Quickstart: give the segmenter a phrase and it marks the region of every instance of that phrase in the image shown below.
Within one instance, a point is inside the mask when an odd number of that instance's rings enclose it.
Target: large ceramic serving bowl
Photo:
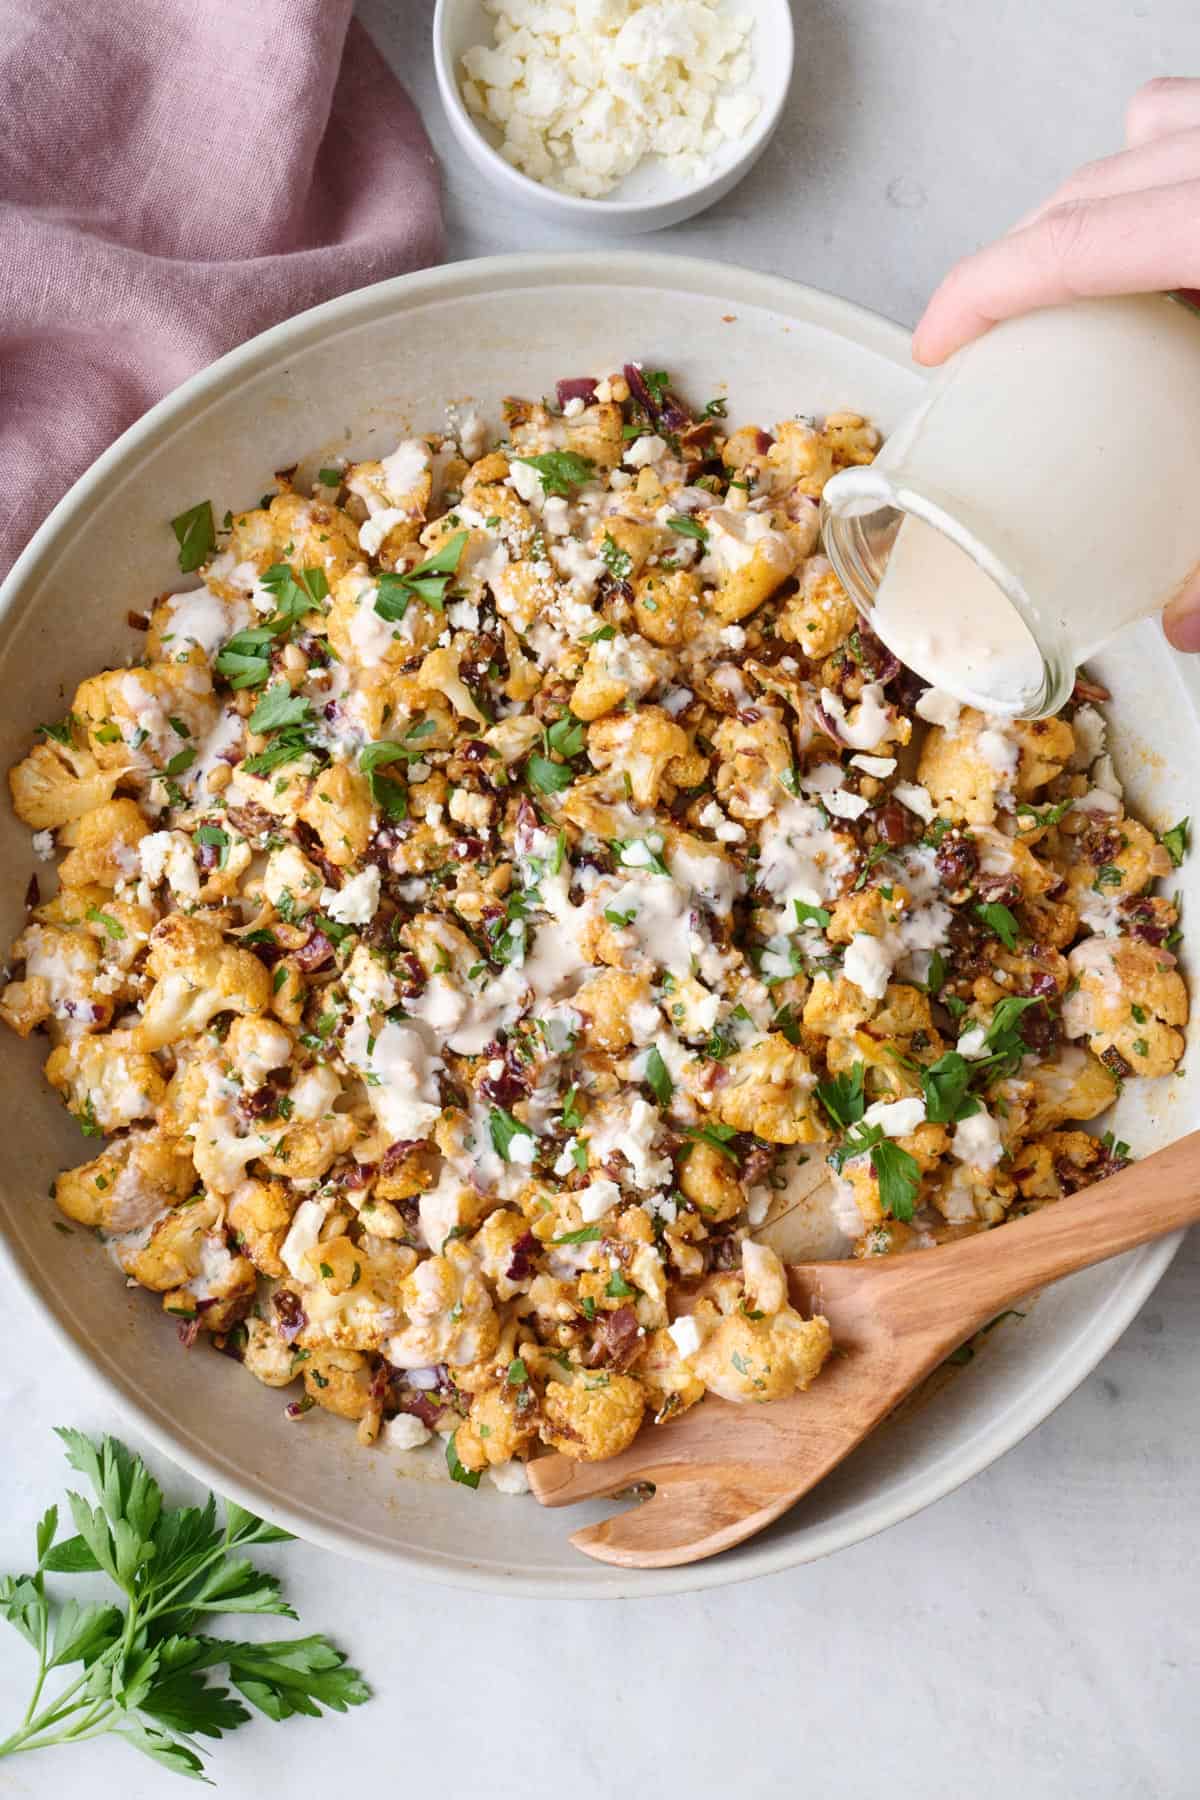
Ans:
[[[556,377],[604,371],[631,357],[671,369],[683,391],[703,400],[727,383],[733,416],[768,423],[795,412],[855,406],[889,430],[920,390],[903,331],[842,301],[780,280],[684,258],[608,255],[515,257],[444,268],[355,293],[270,331],[185,384],[116,443],[50,515],[0,594],[0,757],[6,765],[23,752],[36,721],[61,717],[80,678],[136,652],[125,613],[180,583],[168,519],[209,496],[218,517],[268,489],[272,472],[302,459],[307,471],[343,451],[379,455],[408,432],[439,427],[446,402],[468,400],[494,414],[501,395],[548,392]],[[973,1363],[892,1420],[842,1469],[766,1533],[722,1557],[684,1569],[625,1573],[582,1558],[567,1543],[568,1529],[603,1509],[572,1515],[434,1477],[437,1459],[416,1460],[357,1448],[352,1428],[318,1411],[290,1424],[281,1397],[203,1346],[185,1353],[153,1295],[128,1290],[89,1234],[60,1235],[46,1190],[55,1173],[90,1150],[40,1077],[45,1044],[5,1037],[5,1137],[0,1210],[9,1261],[56,1324],[66,1355],[84,1358],[152,1442],[202,1479],[313,1541],[429,1578],[492,1590],[586,1596],[646,1594],[732,1582],[815,1558],[858,1541],[936,1500],[1020,1441],[1086,1376],[1136,1313],[1172,1258],[1172,1239],[1066,1281],[992,1335]],[[1092,667],[1112,687],[1118,763],[1133,810],[1160,828],[1187,811],[1200,752],[1196,681],[1167,650],[1155,624],[1129,633]],[[1142,1155],[1197,1123],[1197,1075],[1132,1087],[1112,1122]],[[5,806],[0,824],[0,928],[12,938],[33,860],[28,835]]]

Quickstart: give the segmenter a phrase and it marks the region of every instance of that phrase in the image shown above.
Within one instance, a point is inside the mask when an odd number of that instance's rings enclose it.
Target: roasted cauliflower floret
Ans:
[[[542,1408],[542,1439],[575,1460],[594,1461],[617,1455],[633,1442],[642,1421],[645,1403],[642,1387],[636,1379],[627,1375],[577,1371],[569,1382],[554,1378],[546,1386]]]
[[[694,1140],[681,1165],[679,1180],[682,1193],[698,1207],[705,1219],[717,1223],[733,1218],[744,1208],[747,1199],[738,1179],[736,1164],[717,1146],[703,1139]]]
[[[188,661],[157,664],[150,667],[109,671],[87,679],[75,693],[72,710],[87,732],[91,750],[100,768],[145,774],[165,767],[187,743],[202,740],[216,723],[218,709],[208,668]],[[173,720],[184,726],[182,734]]]
[[[572,694],[571,709],[578,718],[587,722],[598,719],[627,700],[638,699],[669,678],[673,667],[672,659],[662,650],[636,635],[628,636],[618,632],[610,638],[598,638],[590,646],[586,663]]]
[[[251,1316],[245,1320],[246,1339],[242,1353],[243,1366],[263,1384],[272,1387],[282,1387],[290,1384],[300,1373],[304,1358],[298,1359],[293,1349],[264,1320]]]
[[[227,1215],[230,1228],[249,1258],[264,1275],[281,1278],[286,1272],[280,1257],[280,1249],[287,1235],[297,1204],[296,1196],[280,1181],[248,1178],[232,1194]]]
[[[793,763],[792,746],[776,711],[763,708],[754,720],[743,720],[741,716],[724,719],[713,735],[713,744],[719,760],[716,771],[716,793],[721,804],[736,821],[756,821],[764,818],[777,807],[783,794],[780,779]]]
[[[146,1003],[142,1022],[134,1034],[139,1048],[153,1050],[202,1031],[218,1013],[258,1014],[266,1010],[272,989],[266,968],[252,953],[225,942],[218,926],[203,917],[171,914],[153,932],[147,968],[155,984]]]
[[[1063,1027],[1069,1038],[1087,1037],[1091,1049],[1120,1078],[1133,1074],[1151,1077],[1169,1074],[1183,1057],[1185,1041],[1182,1029],[1188,1018],[1188,995],[1171,951],[1131,938],[1091,937],[1075,948],[1068,959],[1077,988],[1063,1002]]]
[[[468,1470],[475,1471],[509,1462],[534,1442],[536,1437],[536,1412],[530,1391],[525,1384],[514,1385],[506,1381],[499,1385],[484,1388],[473,1396],[468,1420],[456,1430],[455,1447],[460,1463]]]
[[[681,568],[670,570],[655,565],[633,580],[634,610],[638,629],[644,638],[659,646],[675,647],[686,643],[697,634],[706,617],[701,578],[695,571]]]
[[[135,802],[126,798],[116,798],[82,815],[71,828],[72,847],[59,867],[59,879],[64,886],[77,888],[94,883],[110,890],[121,882],[135,880],[141,872],[137,847],[150,829]]]
[[[192,1193],[197,1182],[188,1143],[154,1128],[127,1133],[90,1162],[60,1174],[55,1185],[55,1200],[66,1216],[88,1227],[97,1227],[114,1235],[145,1230],[160,1216]]]
[[[764,1402],[786,1398],[807,1388],[820,1371],[833,1348],[829,1324],[821,1315],[805,1321],[786,1301],[779,1310],[769,1313],[757,1306],[740,1304],[722,1316],[712,1301],[702,1300],[692,1315],[699,1337],[699,1347],[684,1358],[688,1367],[710,1391],[727,1400],[737,1402]],[[752,1252],[762,1247],[747,1245]]]
[[[299,1365],[307,1398],[323,1409],[350,1420],[363,1420],[378,1404],[373,1393],[373,1370],[367,1357],[352,1349],[321,1348],[310,1352],[308,1359]]]
[[[672,765],[687,756],[690,748],[688,736],[660,707],[645,707],[630,715],[610,715],[594,722],[587,733],[587,751],[593,766],[601,771],[615,767],[627,776],[632,800],[640,807],[652,807],[658,802]]]
[[[74,1114],[105,1134],[154,1116],[165,1091],[165,1079],[151,1056],[135,1048],[133,1032],[121,1031],[98,1036],[80,1036],[55,1048],[47,1061],[45,1071],[48,1082],[61,1093]]]
[[[330,861],[339,867],[352,867],[360,861],[370,841],[374,815],[370,787],[365,776],[345,762],[334,762],[319,774],[310,793],[300,807],[299,815],[317,834]]]
[[[9,769],[9,781],[14,810],[19,818],[34,830],[54,830],[84,815],[107,801],[120,774],[119,769],[102,768],[89,750],[68,742],[49,741],[36,744],[26,757]]]
[[[388,1360],[400,1368],[426,1367],[443,1361],[453,1367],[477,1363],[494,1351],[499,1338],[499,1325],[494,1307],[474,1253],[463,1240],[447,1242],[443,1251],[418,1264],[402,1285],[400,1298],[409,1323],[386,1343]]]
[[[809,1143],[820,1139],[824,1133],[816,1114],[813,1090],[816,1080],[806,1054],[780,1033],[774,1033],[730,1057],[720,1068],[710,1103],[716,1117],[734,1130],[753,1134],[773,1143]]]
[[[858,618],[857,609],[825,558],[814,555],[805,563],[797,593],[784,602],[777,624],[778,636],[796,644],[803,655],[815,660],[829,656],[854,628]]]

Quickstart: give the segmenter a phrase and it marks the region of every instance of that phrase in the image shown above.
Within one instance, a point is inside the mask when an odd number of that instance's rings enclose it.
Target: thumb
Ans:
[[[1163,614],[1163,627],[1168,640],[1175,649],[1186,652],[1200,652],[1200,565],[1186,580],[1179,592],[1168,602]]]

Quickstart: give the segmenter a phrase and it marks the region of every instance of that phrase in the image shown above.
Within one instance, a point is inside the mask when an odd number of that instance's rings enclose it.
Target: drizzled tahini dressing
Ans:
[[[1042,660],[1032,635],[1005,594],[965,551],[937,529],[909,515],[902,520],[871,614],[871,627],[901,661],[935,685],[990,711],[1016,714],[1035,700],[1042,686]]]

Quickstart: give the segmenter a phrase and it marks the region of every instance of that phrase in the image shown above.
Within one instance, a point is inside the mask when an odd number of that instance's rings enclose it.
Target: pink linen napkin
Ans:
[[[335,294],[436,261],[442,245],[436,164],[415,109],[360,26],[350,20],[354,0],[8,0],[0,43],[0,462],[0,575],[6,572],[39,521],[95,456],[153,402],[198,368],[265,327]]]

